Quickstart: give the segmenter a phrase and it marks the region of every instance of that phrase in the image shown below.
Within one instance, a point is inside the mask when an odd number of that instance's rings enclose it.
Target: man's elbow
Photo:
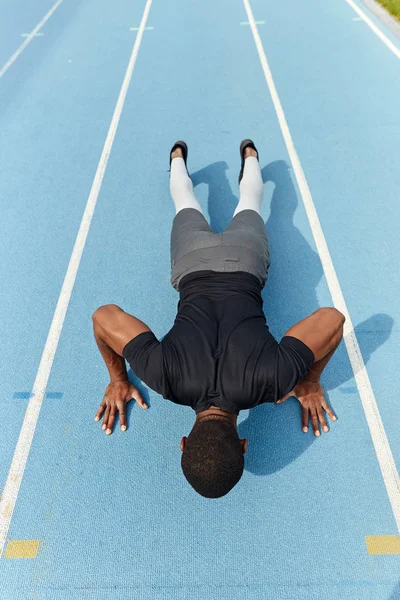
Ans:
[[[318,309],[318,313],[322,314],[327,317],[339,327],[343,326],[344,322],[345,324],[346,319],[345,315],[342,313],[337,309],[333,307],[322,307]]]
[[[343,326],[346,320],[346,318],[344,314],[342,312],[335,308],[331,308],[332,313],[334,316],[335,320],[338,324],[339,326]]]
[[[104,312],[103,310],[104,308],[105,307],[101,306],[95,310],[92,315],[92,321],[94,325],[99,323],[99,322],[101,319]]]
[[[96,309],[92,315],[92,320],[94,325],[104,323],[104,321],[110,318],[111,314],[121,310],[117,305],[111,304],[106,304],[108,305],[103,305]]]
[[[346,319],[345,315],[336,308],[333,308],[331,309],[335,311],[335,318],[337,321],[340,327],[341,327],[345,324],[346,320]]]

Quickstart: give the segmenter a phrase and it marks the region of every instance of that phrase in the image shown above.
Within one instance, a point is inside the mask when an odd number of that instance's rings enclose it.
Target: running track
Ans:
[[[399,202],[400,84],[400,40],[359,1],[224,0],[199,2],[148,0],[64,0],[55,6],[50,0],[0,0],[0,68],[7,66],[0,79],[0,329],[1,336],[0,505],[0,599],[5,600],[130,600],[301,600],[305,599],[400,600],[400,427],[397,377],[400,354]],[[238,145],[243,137],[253,137],[259,149],[265,187],[263,212],[272,252],[271,276],[263,294],[269,326],[276,336],[320,306],[335,305],[348,311],[346,338],[325,373],[323,383],[338,419],[321,438],[301,432],[299,404],[293,398],[280,406],[266,405],[240,414],[239,434],[249,439],[244,477],[229,495],[213,502],[196,495],[185,481],[180,468],[179,439],[190,431],[195,414],[187,408],[171,404],[141,385],[150,411],[130,405],[128,431],[107,437],[93,420],[108,379],[92,335],[90,314],[101,304],[115,302],[148,323],[159,337],[174,323],[178,296],[169,283],[169,234],[174,213],[168,190],[168,150],[177,137],[189,143],[189,168],[200,201],[217,232],[225,228],[237,203]],[[20,46],[48,14],[47,19],[19,54]]]

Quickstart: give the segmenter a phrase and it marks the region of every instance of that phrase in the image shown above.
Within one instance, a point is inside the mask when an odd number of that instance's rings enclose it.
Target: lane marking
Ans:
[[[63,393],[59,392],[47,392],[46,397],[49,399],[60,399],[63,397]]]
[[[59,7],[63,0],[57,0],[57,1],[43,18],[36,26],[33,30],[28,36],[25,40],[14,53],[0,71],[0,78],[2,77],[24,50],[55,11]]]
[[[395,55],[396,57],[400,59],[400,49],[395,46],[387,37],[373,22],[361,8],[357,6],[357,4],[352,0],[345,0],[354,10],[367,24],[372,30]]]
[[[34,395],[29,401],[5,485],[2,498],[0,502],[0,556],[2,555],[9,528],[16,502],[42,404],[56,351],[75,281],[77,273],[106,169],[134,68],[152,1],[147,0],[140,25],[139,31],[136,37],[126,71],[101,155],[81,222],[55,311],[41,359],[32,391]]]
[[[255,24],[258,25],[264,25],[265,23],[265,21],[255,21]],[[241,24],[239,25],[250,25],[249,21],[243,21],[239,23]]]
[[[130,27],[130,31],[139,31],[139,27]],[[150,26],[151,27],[145,27],[144,31],[150,30],[154,30],[154,27]]]
[[[13,395],[13,399],[29,399],[33,397],[35,395],[31,392],[15,392]],[[59,392],[47,392],[44,396],[50,399],[61,399],[63,395],[63,393]]]
[[[16,559],[27,558],[36,558],[39,548],[40,540],[9,540],[4,556],[4,558],[12,558]]]
[[[365,536],[368,553],[373,555],[380,554],[393,554],[400,555],[400,537],[396,535],[375,535],[373,536]]]
[[[45,34],[42,32],[37,32],[39,33],[35,33],[34,37],[41,37]],[[23,33],[22,32],[21,37],[28,37],[32,34],[28,33]]]
[[[374,394],[362,356],[358,342],[326,241],[303,169],[292,139],[283,109],[274,82],[272,75],[253,15],[249,0],[243,0],[256,46],[278,120],[299,188],[314,239],[332,298],[334,306],[346,316],[346,321],[344,329],[345,334],[344,339],[360,397],[386,488],[398,529],[400,532],[400,480]]]

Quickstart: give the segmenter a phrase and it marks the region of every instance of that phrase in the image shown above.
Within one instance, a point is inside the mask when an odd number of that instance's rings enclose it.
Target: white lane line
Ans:
[[[130,27],[130,31],[139,31],[139,27]],[[145,28],[146,31],[150,30],[154,30],[154,27],[150,26]]]
[[[24,50],[51,16],[63,1],[64,0],[57,0],[57,1],[43,18],[36,26],[28,36],[25,40],[14,53],[0,71],[0,78],[2,77]]]
[[[400,59],[400,49],[391,42],[387,37],[374,23],[360,7],[352,0],[345,0],[354,10],[367,24],[373,31],[383,42],[395,55],[396,57]]]
[[[344,339],[368,425],[397,526],[400,532],[400,480],[369,378],[360,349],[327,244],[315,207],[308,184],[292,139],[286,119],[274,82],[272,75],[254,19],[249,0],[243,0],[258,53],[285,143],[293,168],[313,235],[333,301],[334,306],[346,316],[345,331]]]
[[[44,33],[42,32],[38,32],[33,36],[36,37],[40,37],[44,36]],[[28,37],[32,34],[30,33],[23,33],[22,32],[21,37]]]
[[[27,408],[0,503],[0,557],[3,552],[11,520],[24,472],[47,384],[71,295],[93,215],[107,165],[126,97],[152,1],[147,0],[138,33],[136,37],[131,55],[107,135],[80,226],[55,311],[32,390],[33,396],[30,400]]]
[[[260,25],[264,25],[265,23],[265,21],[255,21],[255,24]],[[240,22],[240,25],[247,25],[251,24],[247,21],[244,21]]]

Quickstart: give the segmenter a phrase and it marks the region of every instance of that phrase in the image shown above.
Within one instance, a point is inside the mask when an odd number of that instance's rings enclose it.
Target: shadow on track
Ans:
[[[264,183],[271,182],[274,186],[269,217],[266,224],[271,253],[271,264],[268,281],[262,294],[267,321],[272,333],[279,339],[289,327],[318,309],[317,287],[323,275],[322,265],[318,253],[312,248],[294,223],[294,215],[299,203],[288,165],[284,160],[278,160],[267,165],[261,170]],[[248,448],[245,459],[245,469],[257,475],[267,475],[283,468],[294,460],[316,440],[312,433],[304,434],[301,429],[301,406],[293,397],[280,406],[266,403],[248,411],[248,418],[237,425],[240,437],[249,439]],[[226,173],[228,166],[222,161],[211,164],[191,175],[194,187],[203,182],[209,186],[208,205],[211,225],[216,232],[223,231],[231,219],[238,200],[232,191]],[[373,352],[389,338],[394,320],[384,313],[372,316],[355,328],[364,360],[366,364]],[[323,376],[323,384],[327,392],[354,378],[344,343],[342,342]],[[353,380],[351,386],[343,389],[343,393],[353,393],[355,385]]]
[[[400,579],[399,581],[388,600],[400,600]]]

